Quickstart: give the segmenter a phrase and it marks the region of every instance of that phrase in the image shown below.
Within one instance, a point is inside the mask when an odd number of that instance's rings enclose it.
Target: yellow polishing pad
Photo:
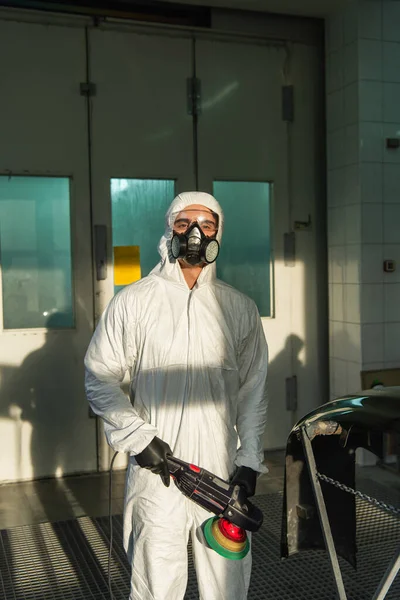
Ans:
[[[247,541],[245,538],[244,542],[236,542],[225,537],[220,530],[218,524],[218,520],[215,520],[212,524],[211,530],[213,536],[217,543],[227,550],[234,552],[242,552],[246,547]]]

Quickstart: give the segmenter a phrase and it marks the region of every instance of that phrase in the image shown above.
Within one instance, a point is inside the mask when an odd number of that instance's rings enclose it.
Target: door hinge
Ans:
[[[289,122],[294,122],[294,85],[286,85],[282,87],[282,120]]]
[[[296,375],[286,378],[286,410],[293,412],[297,410],[297,377]]]
[[[312,223],[311,216],[309,213],[307,221],[295,221],[294,224],[294,228],[295,230],[299,230],[306,231],[304,230],[310,231],[312,228]]]
[[[88,97],[92,97],[96,95],[96,84],[95,84],[91,82],[83,82],[81,83],[80,84],[80,95]]]
[[[291,267],[295,266],[296,255],[295,238],[295,232],[289,232],[284,234],[284,262],[285,266]]]
[[[96,277],[97,281],[107,280],[107,227],[104,225],[95,225],[94,228],[95,261],[96,263]]]
[[[195,77],[187,79],[187,113],[192,116],[196,116],[201,114],[201,80]]]

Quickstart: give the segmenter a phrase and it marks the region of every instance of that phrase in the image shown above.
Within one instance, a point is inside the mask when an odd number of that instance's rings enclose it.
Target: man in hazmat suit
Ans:
[[[100,320],[85,357],[87,397],[94,412],[102,418],[108,442],[113,449],[129,454],[125,496],[124,523],[124,546],[132,566],[130,600],[183,600],[187,584],[188,571],[187,542],[191,533],[193,555],[201,600],[245,600],[250,581],[251,553],[241,560],[229,560],[219,555],[206,545],[200,525],[212,515],[183,495],[170,481],[166,460],[168,454],[203,467],[225,480],[229,479],[245,487],[249,495],[254,495],[257,475],[264,472],[262,437],[265,428],[267,405],[266,391],[267,347],[258,310],[251,299],[216,278],[215,262],[223,229],[223,214],[218,202],[209,193],[189,192],[177,196],[166,214],[166,230],[159,244],[160,262],[148,276],[126,287],[112,299]],[[130,402],[119,386],[128,370],[130,377]]]

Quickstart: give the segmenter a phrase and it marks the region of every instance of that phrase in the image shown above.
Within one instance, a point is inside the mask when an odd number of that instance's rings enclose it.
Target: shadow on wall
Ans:
[[[309,372],[301,356],[304,346],[304,342],[297,334],[292,334],[286,337],[284,346],[269,363],[268,376],[274,383],[274,389],[268,384],[269,394],[269,406],[268,411],[270,419],[267,423],[266,437],[268,441],[268,433],[270,427],[276,427],[278,423],[286,423],[288,428],[287,435],[289,435],[290,428],[294,425],[301,416],[296,409],[293,411],[293,406],[289,406],[290,400],[288,393],[286,378],[295,375],[297,380],[297,397],[301,392],[301,388],[302,382]],[[280,443],[280,448],[286,444],[284,440]],[[274,433],[271,432],[272,437],[269,439],[274,439]]]
[[[54,313],[47,319],[46,326],[49,330],[46,334],[45,342],[41,348],[31,353],[18,368],[1,367],[2,385],[0,389],[0,414],[5,417],[10,416],[17,420],[30,423],[31,427],[30,455],[32,467],[32,478],[50,474],[62,475],[67,464],[68,441],[74,426],[74,415],[70,408],[71,403],[69,383],[73,367],[73,352],[70,346],[72,339],[71,335],[63,335],[50,329],[63,327],[63,313]]]

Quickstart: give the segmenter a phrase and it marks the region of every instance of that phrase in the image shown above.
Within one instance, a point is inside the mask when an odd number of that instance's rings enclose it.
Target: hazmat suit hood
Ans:
[[[187,207],[194,204],[204,206],[218,215],[218,230],[216,238],[219,243],[221,242],[224,218],[222,208],[214,197],[208,193],[193,191],[179,194],[172,202],[166,214],[165,221],[165,231],[159,242],[158,250],[161,260],[152,272],[168,279],[187,285],[183,276],[179,261],[172,256],[170,249],[170,244],[173,233],[173,226],[176,215]],[[210,281],[216,278],[216,262],[204,266],[198,280],[196,285],[200,285]]]

